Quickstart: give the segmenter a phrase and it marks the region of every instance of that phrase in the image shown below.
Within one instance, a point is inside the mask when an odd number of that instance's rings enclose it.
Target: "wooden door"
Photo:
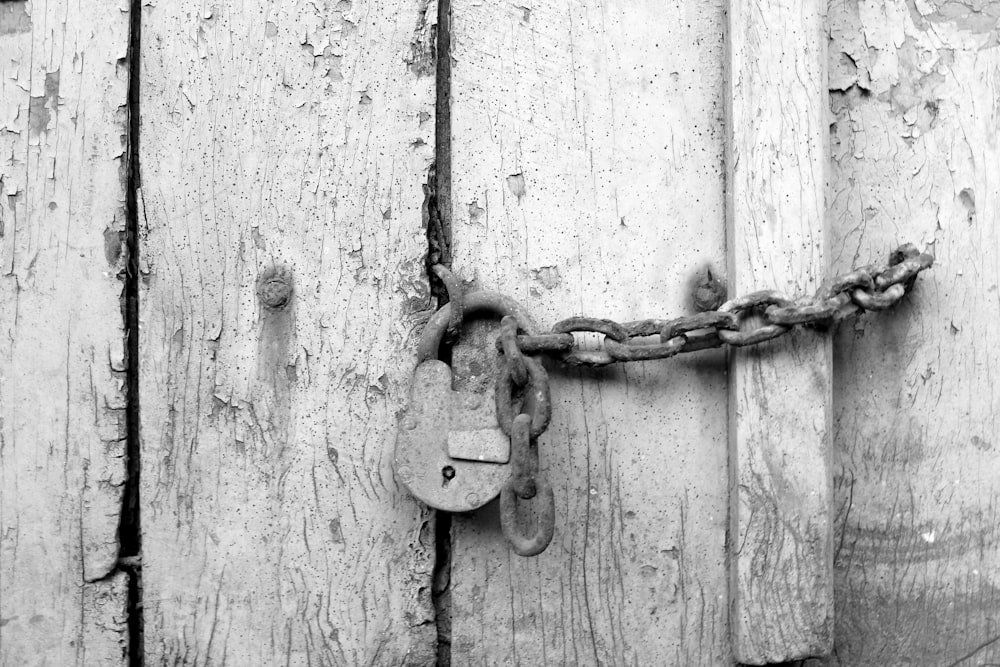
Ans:
[[[0,3],[0,290],[0,665],[730,665],[810,658],[809,665],[986,665],[1000,662],[997,411],[997,212],[1000,208],[1000,2],[758,0],[752,3],[597,0],[192,2],[22,1]],[[538,558],[517,557],[503,541],[495,507],[453,517],[430,511],[397,483],[392,465],[397,416],[405,407],[418,339],[440,296],[426,260],[448,262],[470,289],[495,289],[519,299],[543,327],[576,313],[624,320],[689,314],[691,288],[710,271],[726,280],[731,296],[767,287],[807,295],[828,275],[884,258],[904,240],[935,253],[935,264],[899,308],[746,352],[703,351],[666,360],[582,370],[548,359],[554,403],[552,424],[540,441],[542,468],[556,491],[556,538]],[[477,386],[494,329],[470,327],[452,356],[459,385]]]
[[[996,295],[999,193],[996,166],[1000,160],[998,5],[975,6],[931,2],[831,5],[830,28],[831,177],[826,206],[834,241],[833,268],[841,268],[904,237],[932,248],[937,258],[932,272],[904,308],[878,321],[847,327],[836,336],[834,369],[837,635],[836,653],[845,664],[907,664],[984,665],[999,662],[1000,548],[996,511],[1000,482],[996,416],[1000,389],[990,378],[1000,356],[991,327],[1000,310]]]
[[[0,4],[0,536],[0,665],[121,664],[128,637],[129,576],[121,558],[135,555],[119,536],[126,487],[127,393],[123,276],[126,266],[126,178],[128,166],[128,78],[129,14],[109,2],[17,2]]]

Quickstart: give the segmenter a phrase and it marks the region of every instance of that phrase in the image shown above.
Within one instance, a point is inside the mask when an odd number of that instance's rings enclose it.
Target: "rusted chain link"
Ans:
[[[545,550],[553,538],[555,517],[554,494],[550,484],[539,474],[537,438],[533,436],[532,419],[527,413],[522,412],[513,419],[510,426],[512,474],[500,493],[500,515],[503,534],[515,553],[522,556],[534,556]],[[537,517],[532,531],[525,534],[517,515],[519,500],[532,500],[531,506],[536,509]]]
[[[548,375],[540,361],[530,356],[524,356],[516,344],[517,321],[514,317],[506,316],[501,319],[500,342],[504,355],[499,368],[495,392],[497,420],[502,431],[510,437],[512,474],[500,493],[500,513],[502,530],[512,549],[521,556],[532,556],[542,552],[550,543],[554,533],[554,495],[550,485],[539,474],[537,438],[547,429],[551,415],[551,402]],[[524,533],[517,516],[518,501],[536,499],[531,505],[537,508],[537,518],[532,534]]]
[[[557,322],[548,334],[516,336],[516,347],[524,354],[549,354],[568,364],[586,366],[601,366],[620,362],[643,361],[668,358],[678,354],[725,346],[739,347],[754,345],[785,335],[796,326],[825,327],[868,310],[884,310],[895,306],[913,285],[918,274],[933,264],[934,256],[920,252],[910,243],[893,252],[887,265],[871,265],[859,268],[830,280],[813,298],[791,299],[776,291],[759,291],[725,302],[715,310],[669,320],[649,319],[620,324],[611,320],[576,316]],[[573,333],[594,332],[604,335],[603,345],[597,349],[581,349]],[[751,316],[758,316],[762,323],[756,326],[747,326]],[[512,348],[509,334],[503,350]]]

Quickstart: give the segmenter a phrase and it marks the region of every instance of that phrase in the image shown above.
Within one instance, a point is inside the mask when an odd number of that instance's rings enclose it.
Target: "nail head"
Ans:
[[[259,280],[258,293],[261,300],[266,306],[275,309],[284,308],[290,301],[293,290],[290,270],[284,267],[274,267],[265,271]]]

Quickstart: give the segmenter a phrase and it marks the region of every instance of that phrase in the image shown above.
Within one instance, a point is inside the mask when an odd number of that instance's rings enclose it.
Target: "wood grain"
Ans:
[[[702,276],[709,262],[720,275],[724,259],[722,3],[683,3],[546,0],[535,2],[453,0],[452,101],[455,267],[478,287],[500,290],[522,301],[543,327],[576,313],[620,319],[676,316],[689,311],[689,280]],[[550,362],[554,418],[540,445],[541,465],[556,491],[556,535],[548,550],[536,558],[519,558],[503,541],[494,507],[456,520],[453,538],[451,659],[453,665],[722,665],[728,657],[725,545],[727,502],[724,356],[715,351],[665,361],[578,372]]]
[[[423,262],[427,242],[421,220],[422,190],[433,155],[434,5],[413,0],[325,3],[257,1],[211,5],[193,1],[144,4],[142,36],[142,143],[143,263],[141,385],[142,400],[145,651],[147,664],[268,665],[272,664],[433,665],[436,635],[429,595],[434,543],[429,512],[396,485],[391,466],[396,414],[403,406],[414,361],[414,331],[430,306]],[[294,288],[287,306],[272,308],[264,302],[279,290],[266,278],[288,279]]]
[[[835,344],[836,488],[836,665],[884,664],[985,665],[1000,663],[1000,519],[1000,388],[994,376],[1000,362],[996,325],[1000,319],[997,215],[1000,207],[997,167],[1000,162],[1000,59],[996,3],[985,3],[980,14],[967,3],[887,1],[831,4],[832,165],[829,214],[834,234],[833,266],[842,268],[863,257],[883,256],[901,241],[913,241],[935,253],[936,262],[901,308],[841,328]]]
[[[730,462],[734,486],[731,498],[731,578],[733,652],[738,661],[756,665],[830,653],[833,633],[831,421],[831,343],[825,334],[799,330],[775,342],[730,352]],[[773,288],[790,296],[813,295],[825,276],[827,263],[824,205],[826,150],[825,6],[812,0],[764,0],[750,3],[730,2],[728,14],[728,71],[727,216],[730,289],[737,295]]]
[[[0,508],[0,665],[122,665],[125,661],[126,575],[117,571],[117,535],[124,470],[124,335],[121,305],[123,256],[128,20],[128,3],[89,0],[0,4],[0,288]]]

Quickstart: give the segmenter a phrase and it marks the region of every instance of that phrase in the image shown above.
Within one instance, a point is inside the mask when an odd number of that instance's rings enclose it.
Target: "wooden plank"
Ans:
[[[826,654],[832,649],[833,603],[832,592],[831,345],[827,334],[798,330],[776,342],[730,353],[730,458],[734,486],[731,501],[731,577],[733,653],[738,661],[755,665]],[[826,4],[808,0],[759,0],[749,3],[731,1],[728,12],[727,219],[730,288],[737,295],[773,288],[792,296],[813,294],[827,274],[824,193],[827,155],[825,25]]]
[[[126,662],[126,575],[117,571],[119,516],[122,504],[125,421],[123,320],[121,307],[123,256],[128,20],[127,4],[96,1],[10,2],[0,5],[0,220],[0,450],[0,665],[117,665]]]
[[[835,410],[837,538],[836,569],[836,641],[839,664],[925,664],[966,666],[1000,664],[1000,519],[1000,388],[994,378],[1000,363],[996,324],[1000,320],[997,212],[1000,204],[996,165],[1000,163],[1000,56],[995,2],[985,4],[981,15],[965,3],[838,3],[831,6],[831,97],[834,113],[830,209],[835,268],[847,267],[858,257],[883,256],[902,240],[929,246],[937,260],[901,308],[843,327],[836,340]]]
[[[271,3],[263,0],[213,5],[191,0],[143,5],[141,109],[144,292],[141,301],[145,652],[148,664],[268,665],[272,664],[431,665],[436,655],[430,584],[435,546],[429,512],[396,485],[391,467],[396,413],[403,408],[415,356],[413,332],[430,307],[423,260],[427,245],[421,219],[422,191],[433,155],[435,5],[417,0]],[[283,279],[293,288],[285,307],[280,304]]]
[[[623,321],[645,317],[673,317],[689,311],[689,280],[702,276],[707,262],[721,275],[724,263],[722,2],[686,3],[551,0],[483,2],[454,0],[452,99],[455,267],[478,287],[503,291],[520,300],[544,327],[579,312]],[[717,351],[625,367],[577,371],[546,362],[552,378],[553,420],[540,445],[541,465],[556,491],[556,536],[547,551],[535,558],[518,558],[504,542],[494,508],[456,519],[453,537],[451,661],[456,665],[720,665],[728,658],[725,542],[727,507],[724,355]]]

